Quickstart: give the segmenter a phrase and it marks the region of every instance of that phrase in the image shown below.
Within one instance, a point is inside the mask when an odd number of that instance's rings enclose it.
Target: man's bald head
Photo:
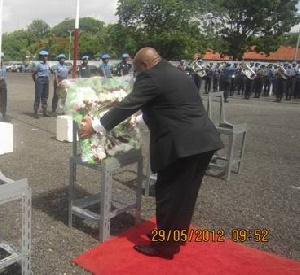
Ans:
[[[137,72],[140,72],[144,70],[153,68],[153,67],[163,59],[161,57],[154,48],[146,47],[147,48],[143,48],[137,52],[136,56],[133,62]]]

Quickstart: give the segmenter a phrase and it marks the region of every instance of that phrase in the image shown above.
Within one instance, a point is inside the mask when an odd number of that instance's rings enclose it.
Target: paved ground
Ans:
[[[227,118],[232,123],[247,122],[249,127],[246,152],[241,175],[233,175],[228,183],[221,180],[209,177],[205,177],[198,200],[194,218],[194,225],[199,228],[224,229],[228,232],[235,228],[260,229],[269,229],[269,242],[264,244],[249,241],[245,244],[279,255],[300,261],[300,238],[299,234],[300,222],[300,184],[299,180],[300,170],[300,102],[284,102],[280,104],[274,103],[271,98],[247,101],[235,96],[226,107]],[[0,169],[5,175],[14,179],[28,178],[33,193],[32,226],[32,264],[33,274],[89,274],[69,262],[71,258],[98,244],[96,227],[78,221],[75,228],[68,228],[67,223],[68,214],[67,209],[68,161],[72,151],[71,144],[56,141],[56,119],[50,118],[34,119],[32,112],[34,94],[33,85],[29,74],[8,74],[9,102],[8,113],[14,125],[14,153],[0,156]],[[18,217],[14,208],[10,209],[6,207],[1,210],[1,226],[1,234],[14,238],[20,233],[16,224]],[[129,199],[133,199],[133,189],[129,187],[132,179],[132,166],[127,170],[122,170],[116,177],[114,193]],[[97,191],[97,174],[86,169],[79,169],[78,181],[83,193],[92,193]],[[124,214],[112,221],[112,235],[118,234],[135,224],[132,214]],[[154,216],[155,210],[153,197],[143,197],[142,215],[145,220]],[[53,87],[48,101],[51,102]],[[145,134],[145,144],[147,139]]]

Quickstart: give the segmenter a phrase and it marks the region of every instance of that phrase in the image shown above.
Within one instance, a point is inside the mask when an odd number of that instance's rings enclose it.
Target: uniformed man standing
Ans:
[[[101,76],[106,78],[110,78],[112,77],[111,73],[111,69],[109,64],[108,64],[110,57],[111,59],[110,55],[106,54],[103,54],[101,57],[103,63],[101,64],[99,68],[99,72]]]
[[[87,56],[83,56],[82,59],[82,63],[79,67],[79,71],[78,72],[79,78],[90,78],[91,76],[91,69],[89,65],[88,66],[89,57]]]
[[[276,102],[281,103],[282,101],[283,95],[285,91],[286,85],[287,73],[286,75],[285,69],[281,66],[279,66],[277,70],[277,79],[276,96]]]
[[[293,92],[293,88],[296,75],[296,71],[294,70],[290,64],[289,64],[286,70],[287,77],[286,84],[286,100],[291,100]]]
[[[224,95],[225,103],[227,103],[229,102],[228,99],[230,88],[232,76],[234,73],[234,69],[232,68],[231,67],[229,63],[228,62],[225,66],[225,68],[221,71],[220,80],[220,90],[224,92]]]
[[[211,89],[211,85],[213,74],[212,69],[212,65],[210,64],[209,66],[208,64],[205,70],[206,71],[205,82],[205,90],[206,94],[209,94]]]
[[[32,73],[32,78],[35,83],[35,91],[34,112],[34,117],[38,119],[39,117],[39,107],[41,101],[43,112],[43,116],[45,117],[49,117],[48,113],[47,112],[47,104],[49,92],[49,75],[50,71],[48,63],[48,52],[46,51],[43,51],[39,52],[39,61],[35,66]]]
[[[122,56],[122,61],[119,63],[118,68],[118,75],[121,76],[127,75],[131,72],[132,66],[132,65],[128,63],[130,57],[128,53],[124,53]]]
[[[3,65],[2,57],[4,57],[4,53],[2,52],[1,51],[1,55],[0,74],[0,110],[2,114],[2,120],[5,121],[6,119],[7,101],[7,93],[6,74],[6,66]]]
[[[263,72],[264,77],[263,78],[263,96],[265,97],[269,95],[270,88],[271,84],[271,72],[272,64],[268,64],[270,65],[266,66]]]
[[[260,68],[255,71],[256,72],[256,76],[255,80],[254,85],[255,98],[260,98],[261,92],[262,92],[263,84],[264,71],[265,65],[261,65]]]
[[[57,117],[57,112],[56,114],[58,99],[58,89],[60,86],[62,81],[68,78],[69,69],[67,67],[65,63],[66,57],[64,54],[60,54],[57,58],[59,63],[55,66],[54,71],[54,76],[55,74],[54,81],[54,92],[52,100],[52,117]],[[62,98],[62,105],[65,106],[65,104],[66,98]]]
[[[216,64],[212,67],[213,83],[213,91],[216,92],[218,91],[220,83],[220,64]]]

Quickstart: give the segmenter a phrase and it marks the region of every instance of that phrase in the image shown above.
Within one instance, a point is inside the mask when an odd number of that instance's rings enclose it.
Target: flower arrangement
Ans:
[[[133,85],[133,78],[129,76],[114,78],[105,78],[97,77],[86,79],[67,79],[63,85],[66,87],[67,94],[66,101],[66,111],[80,127],[83,117],[89,117],[94,118],[96,117],[101,118],[109,109],[122,100],[131,92]],[[140,134],[135,122],[135,114],[129,118],[104,135],[94,134],[89,138],[79,140],[82,153],[82,160],[92,164],[101,163],[108,157],[112,157],[127,151],[140,148]]]

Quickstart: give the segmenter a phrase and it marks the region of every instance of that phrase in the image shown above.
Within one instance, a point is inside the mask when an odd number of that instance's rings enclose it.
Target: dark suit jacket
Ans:
[[[101,122],[106,130],[110,130],[131,115],[141,109],[143,113],[143,117],[150,130],[150,159],[152,172],[156,172],[164,168],[178,159],[194,155],[205,152],[217,150],[223,147],[222,142],[216,129],[208,117],[204,108],[196,87],[193,81],[184,73],[163,59],[154,68],[144,71],[138,75],[132,92],[121,102],[102,117]]]

